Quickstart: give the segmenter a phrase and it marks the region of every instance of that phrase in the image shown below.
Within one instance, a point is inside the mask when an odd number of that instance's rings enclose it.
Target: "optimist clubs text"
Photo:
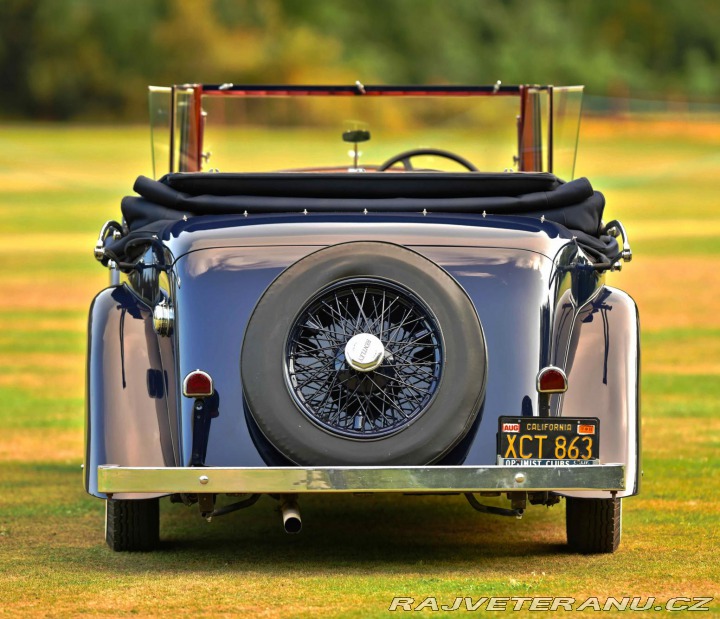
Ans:
[[[588,610],[601,611],[620,610],[643,611],[709,611],[708,605],[713,601],[713,597],[679,597],[671,598],[665,602],[657,602],[655,597],[637,597],[609,598],[602,600],[594,596],[583,600],[570,597],[482,597],[475,599],[471,597],[457,597],[449,604],[442,603],[435,597],[427,597],[421,600],[409,597],[394,597],[388,609],[390,611],[455,611],[459,610],[474,611],[506,611],[510,610],[549,611],[577,611]]]

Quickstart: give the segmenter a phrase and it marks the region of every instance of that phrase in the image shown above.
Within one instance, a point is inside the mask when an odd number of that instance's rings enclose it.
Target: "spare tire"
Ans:
[[[300,465],[422,465],[438,461],[466,435],[478,415],[484,395],[486,379],[486,349],[483,331],[473,304],[458,283],[437,265],[410,249],[382,242],[349,242],[322,249],[289,266],[265,291],[248,322],[241,353],[241,376],[245,398],[253,420],[270,443],[289,460]]]

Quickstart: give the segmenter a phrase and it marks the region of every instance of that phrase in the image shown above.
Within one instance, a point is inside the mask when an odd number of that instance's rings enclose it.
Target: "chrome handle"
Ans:
[[[630,262],[633,256],[627,233],[622,223],[617,220],[612,220],[606,224],[604,229],[605,233],[613,237],[617,237],[620,236],[622,241],[622,249],[618,258],[626,262]],[[620,263],[616,262],[612,269],[620,270]]]
[[[98,239],[94,248],[94,255],[96,260],[101,261],[105,258],[105,241],[111,232],[113,239],[120,239],[123,235],[123,230],[121,224],[113,220],[108,220],[102,227],[99,234]]]

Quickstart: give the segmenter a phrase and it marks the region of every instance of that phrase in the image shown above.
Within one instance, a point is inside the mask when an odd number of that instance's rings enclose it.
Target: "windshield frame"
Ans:
[[[203,149],[203,137],[206,119],[202,106],[203,97],[245,98],[250,97],[440,97],[515,97],[518,101],[517,126],[517,150],[514,160],[520,172],[554,172],[555,85],[503,85],[499,82],[493,85],[416,86],[366,85],[357,82],[353,85],[316,85],[178,84],[168,87],[150,87],[153,165],[156,178],[164,172],[201,172],[208,155]],[[163,128],[167,133],[170,143],[162,142]],[[161,164],[163,159],[167,161],[167,167]],[[162,114],[158,117],[158,110],[162,108]]]

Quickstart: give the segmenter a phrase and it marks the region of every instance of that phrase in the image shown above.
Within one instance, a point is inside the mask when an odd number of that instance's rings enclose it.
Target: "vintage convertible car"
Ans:
[[[605,274],[632,258],[627,236],[619,221],[603,222],[604,197],[584,178],[573,179],[582,87],[539,86],[401,87],[367,86],[293,86],[187,85],[150,89],[155,180],[141,176],[122,205],[123,222],[107,221],[100,233],[94,256],[110,270],[111,285],[93,299],[89,320],[85,486],[89,493],[106,501],[106,540],[113,550],[150,550],[159,544],[159,497],[195,505],[207,519],[253,505],[263,493],[277,500],[288,533],[302,528],[297,498],[306,493],[464,494],[477,511],[520,517],[527,505],[566,503],[568,546],[581,553],[614,552],[621,537],[621,499],[639,492],[639,345],[637,306],[627,294],[605,284]]]

